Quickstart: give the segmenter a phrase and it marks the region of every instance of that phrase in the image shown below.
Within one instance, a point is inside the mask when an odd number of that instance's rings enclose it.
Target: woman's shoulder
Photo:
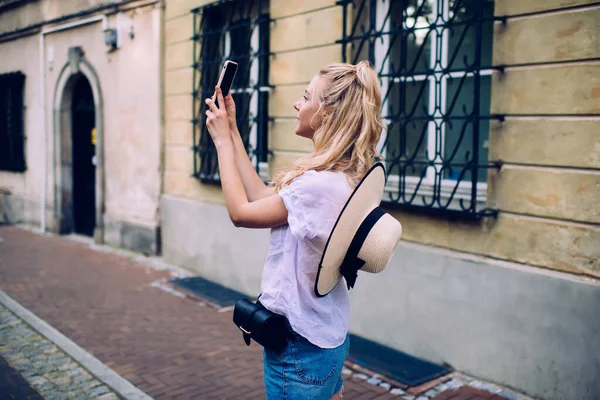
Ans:
[[[351,191],[351,189],[348,178],[343,172],[333,171],[322,171],[308,170],[302,175],[295,179],[293,183],[306,188],[319,189],[327,191]]]

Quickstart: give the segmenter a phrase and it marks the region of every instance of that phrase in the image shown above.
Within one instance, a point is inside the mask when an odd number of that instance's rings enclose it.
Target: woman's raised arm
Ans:
[[[264,183],[256,171],[250,160],[245,148],[236,123],[236,111],[235,102],[229,93],[224,100],[226,110],[229,122],[234,149],[235,162],[240,176],[249,202],[253,202],[275,194],[275,191]]]
[[[218,108],[210,98],[205,101],[210,108],[207,112],[207,126],[217,150],[222,189],[224,194],[225,202],[230,218],[235,226],[251,228],[269,228],[284,225],[287,221],[288,213],[285,205],[279,195],[274,193],[269,196],[263,189],[261,197],[250,202],[243,184],[243,179],[235,160],[238,156],[234,148],[234,142],[228,121],[228,116],[226,111]],[[225,104],[220,89],[217,89],[217,96],[219,104]],[[256,176],[265,190],[267,189],[261,179]],[[256,188],[261,187],[257,183]],[[247,156],[249,166],[251,165]]]

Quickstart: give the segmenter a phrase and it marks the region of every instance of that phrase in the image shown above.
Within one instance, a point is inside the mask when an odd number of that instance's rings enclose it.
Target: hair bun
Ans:
[[[356,74],[360,84],[365,87],[367,87],[369,83],[375,76],[376,79],[377,75],[372,65],[369,61],[363,60],[355,65],[356,70]]]

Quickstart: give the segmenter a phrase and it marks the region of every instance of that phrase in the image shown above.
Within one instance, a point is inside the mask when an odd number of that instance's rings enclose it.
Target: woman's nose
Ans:
[[[299,102],[297,101],[293,106],[296,111],[299,111]]]

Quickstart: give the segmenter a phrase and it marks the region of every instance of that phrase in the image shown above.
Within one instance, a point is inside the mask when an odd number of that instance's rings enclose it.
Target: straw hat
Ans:
[[[382,163],[378,162],[370,169],[357,186],[346,203],[337,220],[328,239],[320,262],[315,284],[315,293],[319,298],[327,295],[339,282],[343,275],[350,290],[354,286],[359,270],[371,273],[378,273],[385,269],[402,234],[402,226],[396,219],[384,211],[380,206],[384,190],[386,178],[385,169]]]

